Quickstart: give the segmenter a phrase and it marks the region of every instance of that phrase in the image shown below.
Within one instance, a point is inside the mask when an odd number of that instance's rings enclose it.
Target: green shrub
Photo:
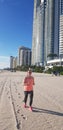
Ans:
[[[59,73],[61,74],[59,75],[63,75],[63,71]]]

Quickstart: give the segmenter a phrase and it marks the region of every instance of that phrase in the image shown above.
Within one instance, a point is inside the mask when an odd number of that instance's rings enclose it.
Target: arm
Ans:
[[[26,78],[25,76],[24,82],[24,86],[27,85]]]
[[[35,85],[34,78],[33,76],[33,85]]]

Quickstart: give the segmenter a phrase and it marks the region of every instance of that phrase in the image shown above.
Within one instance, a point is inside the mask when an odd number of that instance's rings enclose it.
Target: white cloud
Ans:
[[[5,68],[10,67],[10,57],[4,56],[0,56],[0,69],[1,69]]]

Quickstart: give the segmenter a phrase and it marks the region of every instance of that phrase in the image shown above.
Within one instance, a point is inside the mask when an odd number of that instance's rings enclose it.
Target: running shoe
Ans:
[[[29,110],[32,111],[32,107],[30,105]]]
[[[26,108],[26,104],[24,104],[24,108]]]

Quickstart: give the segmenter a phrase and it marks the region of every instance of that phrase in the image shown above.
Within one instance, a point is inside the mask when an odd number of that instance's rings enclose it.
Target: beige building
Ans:
[[[31,49],[23,46],[21,46],[18,51],[18,64],[19,66],[24,65],[31,65]]]
[[[17,67],[17,57],[10,56],[10,68],[13,69]]]

